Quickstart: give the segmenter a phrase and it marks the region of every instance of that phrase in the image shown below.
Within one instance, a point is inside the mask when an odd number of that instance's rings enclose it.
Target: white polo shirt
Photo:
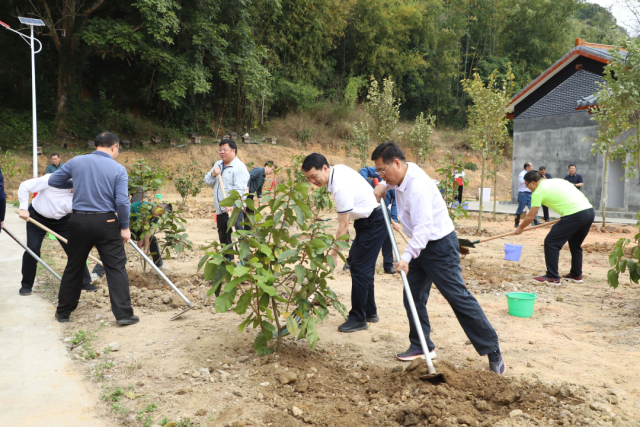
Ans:
[[[338,164],[331,168],[329,180],[327,188],[334,198],[337,214],[343,214],[348,213],[351,219],[357,220],[363,218],[368,218],[374,209],[381,205],[376,200],[371,185],[358,172],[347,166]]]

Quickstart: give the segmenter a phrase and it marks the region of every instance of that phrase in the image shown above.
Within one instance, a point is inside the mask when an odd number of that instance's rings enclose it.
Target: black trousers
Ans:
[[[222,214],[217,214],[217,227],[219,239],[220,243],[224,244],[228,244],[232,243],[231,235],[233,230],[231,228],[227,231],[229,216],[226,212]],[[234,225],[236,230],[240,230],[244,228],[240,224],[243,220],[244,215],[241,211],[238,216]],[[235,256],[227,254],[229,255],[225,255],[226,258],[232,261]]]
[[[152,259],[156,266],[161,267],[163,264],[162,258],[157,240],[155,236],[151,236],[150,241],[150,251]],[[101,277],[103,277],[105,273],[104,267],[96,263],[92,271],[94,273]],[[140,241],[140,232],[131,230],[131,234],[133,241]]]
[[[547,206],[542,205],[543,213],[543,218],[545,222],[549,221],[549,210]]]
[[[462,203],[462,198],[463,190],[464,186],[463,185],[459,185],[458,188],[458,192],[457,199],[458,203]]]
[[[563,245],[568,242],[571,254],[571,269],[570,273],[574,276],[582,276],[582,258],[583,251],[581,246],[589,231],[595,217],[594,209],[590,208],[561,218],[560,222],[554,225],[546,237],[544,243],[545,260],[547,271],[546,275],[550,277],[559,278],[558,268],[559,254]]]
[[[120,233],[120,226],[115,213],[93,215],[79,214],[72,214],[69,221],[69,260],[63,275],[59,293],[57,312],[61,317],[68,317],[76,308],[79,303],[82,273],[85,262],[90,251],[95,245],[105,268],[113,315],[118,320],[133,316],[129,286],[129,280],[126,269],[126,257],[124,245]]]
[[[455,231],[441,239],[433,241],[429,241],[425,249],[409,263],[409,273],[407,277],[417,312],[426,341],[430,351],[434,349],[435,345],[430,338],[430,324],[426,307],[433,282],[451,307],[465,333],[480,355],[486,355],[499,349],[498,337],[479,304],[475,298],[467,289],[462,278],[457,236]],[[403,298],[410,325],[410,349],[422,350],[419,338],[405,291]]]
[[[377,314],[377,308],[375,303],[374,282],[376,260],[385,240],[388,236],[382,210],[378,208],[372,212],[368,218],[364,218],[354,221],[354,227],[356,235],[349,253],[349,260],[352,283],[351,303],[352,307],[349,313],[349,319],[353,319],[359,322],[364,322],[367,317],[371,317]]]
[[[69,232],[68,225],[70,214],[57,220],[48,218],[41,215],[31,206],[28,209],[30,217],[68,240]],[[41,253],[41,247],[43,240],[48,233],[31,222],[27,222],[27,247],[40,257]],[[33,286],[37,269],[37,261],[29,254],[26,251],[23,256],[22,265],[22,278],[21,287],[31,289]],[[83,288],[89,286],[91,281],[88,269],[85,262],[83,279],[82,282]],[[66,244],[58,240],[64,251],[69,256],[68,248]]]

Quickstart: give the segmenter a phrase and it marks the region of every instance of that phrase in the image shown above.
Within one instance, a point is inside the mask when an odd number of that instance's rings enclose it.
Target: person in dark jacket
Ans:
[[[4,225],[5,214],[6,208],[6,196],[4,188],[4,180],[1,169],[0,170],[0,233]]]
[[[48,165],[46,169],[46,174],[53,174],[63,166],[63,163],[60,162],[60,157],[58,153],[53,153],[52,152],[51,157],[52,164]]]

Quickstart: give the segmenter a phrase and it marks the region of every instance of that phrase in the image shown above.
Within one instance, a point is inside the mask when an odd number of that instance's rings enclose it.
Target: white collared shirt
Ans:
[[[518,192],[526,192],[531,193],[531,191],[527,188],[525,184],[524,177],[527,172],[528,171],[524,170],[520,172],[518,179]]]
[[[71,213],[72,209],[73,194],[71,189],[60,189],[48,186],[48,181],[51,174],[48,174],[41,177],[31,179],[21,183],[19,187],[18,194],[21,210],[27,210],[29,206],[29,193],[39,193],[33,200],[32,205],[35,211],[47,218],[57,220]]]
[[[351,219],[368,218],[374,209],[381,205],[376,200],[373,193],[373,189],[366,179],[356,171],[347,166],[339,164],[331,167],[329,181],[327,184],[327,189],[333,196],[338,214],[344,214],[348,213]]]
[[[440,192],[431,178],[416,164],[407,162],[408,168],[405,176],[400,186],[387,186],[387,189],[396,189],[396,203],[399,221],[402,225],[403,230],[411,239],[401,258],[408,263],[414,258],[418,257],[420,253],[427,245],[429,241],[442,239],[454,231],[454,226]]]

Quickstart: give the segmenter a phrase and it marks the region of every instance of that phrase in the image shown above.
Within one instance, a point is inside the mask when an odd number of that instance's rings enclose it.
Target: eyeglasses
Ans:
[[[377,169],[376,170],[377,173],[382,176],[383,175],[385,175],[387,170],[393,163],[389,165],[385,168],[385,169],[381,171]]]
[[[233,150],[227,149],[221,149],[223,150],[219,150],[219,154],[224,154],[224,153],[232,151]]]

